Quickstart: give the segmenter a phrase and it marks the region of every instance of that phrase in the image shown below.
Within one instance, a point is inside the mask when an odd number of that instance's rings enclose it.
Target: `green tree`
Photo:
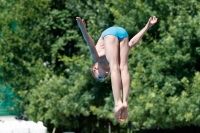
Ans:
[[[9,85],[15,92],[18,95],[22,98],[22,107],[27,101],[26,96],[30,89],[36,85],[40,79],[44,77],[46,69],[47,69],[43,64],[45,57],[44,50],[41,43],[37,40],[40,36],[41,29],[39,28],[39,24],[42,20],[42,18],[46,13],[49,2],[48,0],[38,1],[32,0],[34,1],[24,1],[20,0],[18,1],[14,1],[10,0],[10,1],[1,0],[1,6],[0,11],[1,9],[0,20],[1,18],[0,26],[2,36],[0,40],[0,66],[2,70],[1,77],[1,81],[5,84]]]
[[[160,128],[172,128],[176,126],[199,125],[199,90],[200,86],[199,61],[200,57],[199,39],[200,31],[197,27],[200,19],[198,0],[188,1],[175,1],[157,0],[153,1],[141,0],[128,0],[124,1],[116,0],[94,0],[83,1],[79,0],[71,1],[59,0],[61,1],[53,0],[7,1],[1,0],[0,29],[0,67],[2,68],[1,79],[4,84],[8,84],[22,100],[22,107],[29,118],[36,121],[41,120],[51,129],[51,126],[56,127],[62,131],[66,129],[76,130],[78,132],[104,132],[107,130],[104,122],[108,120],[112,122],[113,130],[125,129],[128,122],[133,125],[134,129],[147,129],[153,126]],[[99,83],[93,79],[90,73],[90,67],[92,63],[88,48],[82,37],[75,20],[75,16],[81,16],[86,20],[88,31],[96,42],[103,30],[108,27],[114,25],[118,25],[124,27],[129,33],[130,38],[144,27],[149,17],[154,15],[158,16],[159,22],[148,31],[140,42],[130,53],[129,66],[131,77],[131,89],[129,95],[129,117],[126,123],[118,124],[113,117],[113,97],[109,79],[104,83]]]

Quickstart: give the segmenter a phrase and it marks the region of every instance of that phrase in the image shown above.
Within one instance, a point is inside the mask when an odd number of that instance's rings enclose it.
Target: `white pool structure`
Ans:
[[[15,117],[16,116],[0,116],[0,133],[47,133],[47,128],[42,124],[44,123],[40,121],[36,122],[32,121],[16,120]]]

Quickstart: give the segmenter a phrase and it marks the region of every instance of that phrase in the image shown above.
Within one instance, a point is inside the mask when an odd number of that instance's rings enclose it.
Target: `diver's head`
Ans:
[[[110,70],[106,70],[102,68],[102,65],[98,62],[96,63],[94,63],[91,69],[92,74],[95,79],[100,82],[104,82],[106,78],[110,75]]]

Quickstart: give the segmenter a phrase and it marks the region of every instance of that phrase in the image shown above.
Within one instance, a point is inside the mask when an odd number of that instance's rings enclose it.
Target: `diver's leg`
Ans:
[[[105,47],[106,57],[109,62],[111,75],[111,81],[113,93],[114,99],[115,109],[114,107],[115,113],[115,118],[119,121],[121,121],[121,111],[123,107],[123,104],[120,97],[121,79],[120,73],[119,58],[119,42],[117,37],[110,35],[108,35],[104,37],[104,41]]]
[[[130,75],[128,69],[128,60],[129,50],[130,48],[128,44],[128,37],[124,38],[120,43],[120,67],[121,75],[122,83],[123,99],[123,103],[124,109],[122,111],[122,119],[126,119],[128,116],[128,112],[127,108],[128,104],[128,95],[130,87]]]

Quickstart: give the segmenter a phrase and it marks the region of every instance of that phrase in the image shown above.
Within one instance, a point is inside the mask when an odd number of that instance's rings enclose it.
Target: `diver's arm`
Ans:
[[[93,40],[90,36],[86,30],[86,25],[84,19],[79,18],[81,17],[76,17],[77,22],[84,38],[86,42],[88,45],[90,52],[92,56],[93,61],[98,62],[99,60],[99,55],[98,54]]]
[[[146,32],[147,30],[157,22],[157,19],[155,15],[152,19],[152,17],[150,18],[149,19],[145,27],[132,38],[129,42],[129,44],[130,48],[131,48],[137,44]]]

